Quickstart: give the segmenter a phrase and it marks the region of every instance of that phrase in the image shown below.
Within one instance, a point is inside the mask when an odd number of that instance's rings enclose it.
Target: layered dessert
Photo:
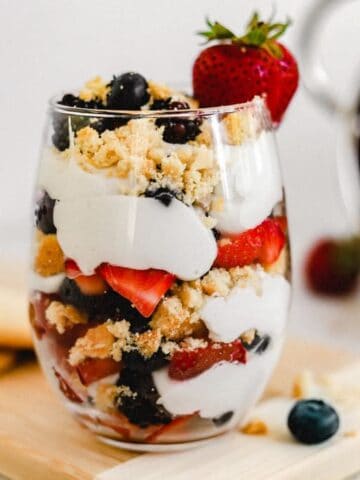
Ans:
[[[98,77],[90,81],[77,93],[67,94],[53,102],[50,113],[52,122],[47,144],[43,149],[36,190],[30,313],[37,351],[44,370],[71,410],[81,422],[99,435],[128,442],[151,443],[189,442],[217,435],[237,425],[261,393],[277,359],[282,344],[290,296],[287,229],[282,186],[274,140],[264,102],[260,97],[239,106],[199,110],[196,99],[151,81],[136,73],[124,73],[107,82]]]

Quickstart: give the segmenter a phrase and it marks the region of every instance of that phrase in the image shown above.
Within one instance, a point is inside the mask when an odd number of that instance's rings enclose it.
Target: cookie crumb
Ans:
[[[312,395],[314,384],[314,377],[312,372],[308,370],[299,373],[295,378],[293,383],[292,392],[292,396],[297,399],[307,398]]]
[[[249,435],[267,435],[268,433],[268,427],[265,422],[259,419],[254,419],[252,420],[251,420],[243,426],[240,428],[241,433]]]
[[[50,325],[54,325],[59,334],[63,334],[67,329],[71,328],[77,324],[83,324],[87,323],[87,318],[85,314],[81,312],[71,305],[64,304],[58,301],[52,301],[45,311],[45,316]]]
[[[108,330],[115,338],[115,340],[112,346],[111,353],[112,358],[116,361],[121,361],[123,351],[128,351],[132,349],[132,337],[130,331],[130,323],[125,320],[114,322],[109,321],[105,324]]]
[[[240,145],[247,140],[256,137],[256,130],[258,129],[257,122],[254,116],[248,110],[244,109],[237,112],[227,114],[222,122],[224,129],[226,141],[231,145]]]
[[[64,259],[64,255],[58,242],[56,234],[47,234],[49,235],[40,234],[38,237],[38,243],[37,252],[34,263],[34,268],[37,273],[42,276],[47,277],[64,272],[65,266]]]
[[[168,340],[180,340],[187,336],[192,335],[200,326],[202,322],[199,321],[197,314],[193,314],[186,308],[182,304],[180,299],[176,296],[172,296],[170,297],[166,297],[160,304],[152,318],[150,324],[153,329],[158,329],[162,335]]]
[[[201,348],[205,348],[208,346],[208,342],[205,340],[201,338],[186,337],[180,344],[182,350],[191,351],[193,351]]]
[[[166,355],[172,355],[175,351],[179,350],[179,345],[175,342],[171,341],[167,341],[161,344],[161,348],[162,352]]]
[[[102,359],[111,357],[115,337],[110,333],[106,324],[103,324],[93,328],[90,328],[84,336],[77,339],[75,345],[71,348],[69,356],[69,363],[73,366],[77,365],[87,358],[97,358]]]
[[[85,83],[85,86],[80,90],[79,94],[79,98],[84,101],[101,100],[104,104],[106,101],[107,95],[110,89],[110,88],[106,83],[100,76],[96,76]]]
[[[222,268],[214,268],[206,275],[202,278],[201,283],[203,293],[209,296],[227,296],[229,293],[232,285],[230,273],[226,270]]]
[[[95,401],[96,407],[103,411],[111,411],[117,406],[121,404],[121,397],[135,397],[137,393],[133,393],[129,387],[124,385],[118,386],[111,384],[99,384],[96,390]]]
[[[161,341],[161,332],[157,328],[153,330],[149,330],[143,333],[135,335],[134,341],[138,349],[142,355],[146,358],[151,357],[154,353],[158,351]]]

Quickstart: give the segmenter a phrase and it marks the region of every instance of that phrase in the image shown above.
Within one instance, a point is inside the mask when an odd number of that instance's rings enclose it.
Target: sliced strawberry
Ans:
[[[273,221],[278,224],[279,228],[280,227],[284,234],[286,234],[288,230],[288,224],[287,217],[285,216],[277,216],[272,218]]]
[[[196,376],[205,371],[215,364],[223,361],[232,362],[246,363],[246,351],[240,340],[235,340],[234,342],[228,343],[213,343],[204,348],[199,348],[195,350],[189,351],[184,350],[175,352],[171,359],[169,367],[169,375],[172,379],[179,380],[185,380]]]
[[[58,380],[59,386],[60,391],[66,396],[66,398],[72,402],[77,403],[82,403],[83,401],[77,394],[70,386],[58,371],[54,368],[53,367],[54,373],[55,375]]]
[[[75,281],[78,286],[84,295],[101,295],[107,292],[107,286],[103,279],[98,275],[96,274],[88,276],[82,274],[82,273],[78,266],[74,260],[68,259],[65,263],[65,272],[67,277]]]
[[[51,301],[51,296],[41,293],[37,293],[31,300],[29,306],[29,317],[31,325],[36,335],[37,339],[41,339],[46,332],[52,328],[48,323],[45,317],[45,312]]]
[[[163,296],[171,286],[175,280],[175,276],[164,271],[152,269],[146,270],[138,270],[114,266],[107,264],[103,264],[98,269],[99,273],[111,287],[115,291],[133,303],[136,309],[145,317],[149,317],[154,311]]]
[[[115,361],[110,358],[98,359],[100,358],[88,358],[79,364],[76,368],[80,379],[83,385],[87,386],[94,382],[113,374],[120,372],[120,363]]]
[[[276,261],[285,243],[285,235],[276,220],[268,218],[261,224],[254,228],[241,233],[240,234],[223,237],[218,241],[218,254],[214,264],[215,266],[225,268],[240,267],[257,262],[268,265]]]
[[[74,279],[82,275],[83,275],[77,264],[74,260],[71,259],[67,259],[65,262],[65,272],[67,277],[71,279]]]

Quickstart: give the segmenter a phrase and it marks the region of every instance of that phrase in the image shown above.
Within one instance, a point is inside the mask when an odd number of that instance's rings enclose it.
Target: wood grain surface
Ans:
[[[0,377],[0,473],[14,479],[38,480],[89,479],[110,480],[114,479],[129,480],[139,480],[139,468],[142,472],[141,479],[164,478],[194,478],[194,471],[187,471],[196,459],[201,466],[212,452],[225,469],[232,452],[236,457],[233,475],[227,477],[217,471],[218,463],[214,466],[215,470],[207,479],[240,478],[236,472],[251,471],[251,479],[280,479],[301,478],[297,476],[266,476],[266,468],[257,461],[259,448],[265,456],[265,461],[276,467],[279,471],[287,469],[291,460],[293,470],[308,472],[302,479],[312,478],[329,480],[336,477],[310,476],[311,470],[324,461],[313,464],[307,447],[291,444],[292,457],[281,449],[273,450],[267,438],[245,437],[237,433],[227,438],[236,438],[227,444],[225,437],[205,448],[177,454],[146,454],[140,459],[133,460],[137,454],[103,445],[90,433],[76,423],[47,385],[36,363],[31,360]],[[334,351],[318,345],[292,340],[287,343],[282,358],[270,383],[263,401],[258,408],[269,408],[269,398],[279,394],[283,395],[288,393],[295,374],[305,367],[317,372],[329,372],[350,365],[356,360],[352,354]],[[357,465],[360,469],[360,441],[348,438],[348,467],[343,475],[355,472]],[[322,458],[331,465],[344,461],[344,449],[331,443],[321,449]],[[247,456],[237,449],[238,437],[243,439],[242,448],[246,447]],[[125,462],[124,470],[118,473],[113,469]],[[156,460],[156,476],[149,470]],[[175,476],[171,464],[178,469]],[[200,469],[196,479],[207,478],[200,475]],[[178,466],[181,458],[184,466]]]

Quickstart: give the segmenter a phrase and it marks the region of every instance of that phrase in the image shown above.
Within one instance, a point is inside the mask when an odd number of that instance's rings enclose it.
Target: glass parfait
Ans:
[[[70,107],[52,100],[36,185],[32,260],[30,280],[30,315],[37,353],[43,369],[68,408],[78,420],[105,441],[142,450],[183,447],[221,434],[238,425],[261,394],[278,358],[283,341],[290,295],[287,226],[282,184],[273,132],[263,100],[256,97],[252,102],[219,108],[185,109],[180,105],[163,110],[124,111]]]

